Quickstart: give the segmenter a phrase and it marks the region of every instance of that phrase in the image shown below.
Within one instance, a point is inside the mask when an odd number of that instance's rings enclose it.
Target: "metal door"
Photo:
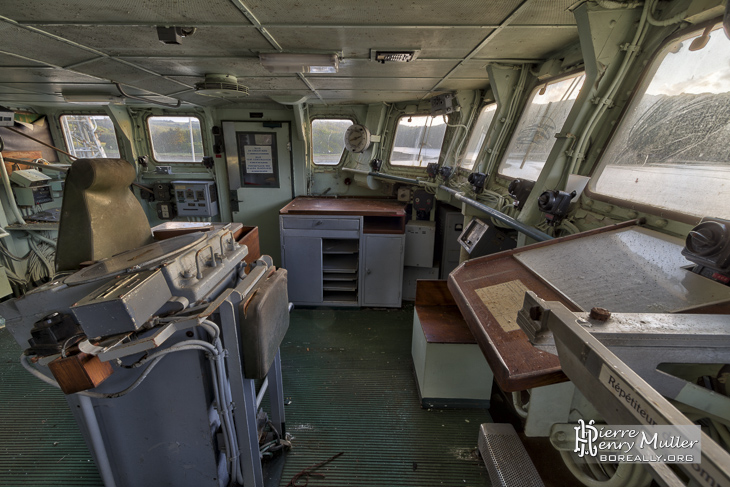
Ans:
[[[296,304],[321,304],[323,299],[322,282],[322,239],[318,237],[304,237],[299,235],[293,236],[287,235],[285,229],[282,241],[283,264],[288,273],[288,300]]]
[[[403,255],[404,235],[388,235],[366,234],[362,236],[364,241],[363,264],[363,283],[362,306],[401,307],[403,263]]]
[[[271,256],[278,267],[281,262],[278,211],[293,199],[292,163],[290,137],[290,124],[286,122],[265,122],[222,122],[224,136],[233,221],[249,226],[259,226],[260,252]]]

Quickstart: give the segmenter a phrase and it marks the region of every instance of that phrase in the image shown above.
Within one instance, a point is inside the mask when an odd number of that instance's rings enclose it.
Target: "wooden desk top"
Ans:
[[[379,216],[406,217],[405,209],[406,203],[395,200],[384,200],[353,198],[331,198],[297,197],[279,211],[281,215],[313,215],[322,214],[352,216]]]
[[[562,382],[569,380],[562,371],[558,357],[533,347],[527,336],[516,324],[516,314],[522,306],[522,298],[515,309],[505,309],[504,303],[486,305],[484,290],[517,281],[546,301],[559,301],[572,311],[577,312],[581,309],[568,300],[515,258],[515,254],[531,249],[554,245],[562,241],[572,240],[629,226],[635,222],[627,222],[620,224],[482,257],[465,262],[449,275],[448,287],[488,362],[500,387],[507,393]],[[508,323],[501,317],[509,316],[513,322]]]

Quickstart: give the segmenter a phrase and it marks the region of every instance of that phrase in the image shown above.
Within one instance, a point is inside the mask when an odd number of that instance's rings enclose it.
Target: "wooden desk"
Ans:
[[[363,233],[396,234],[401,234],[405,232],[406,204],[395,200],[379,200],[356,198],[326,198],[298,197],[280,210],[280,215],[318,215],[341,216],[363,216]]]
[[[634,221],[620,224],[503,252],[465,262],[449,276],[448,285],[462,313],[503,390],[509,392],[566,381],[557,356],[534,348],[523,331],[516,324],[516,316],[522,302],[515,280],[547,301],[559,301],[572,311],[589,311],[592,306],[604,307],[614,312],[663,312],[728,313],[730,300],[730,288],[695,275],[682,267],[689,263],[680,256],[681,240],[634,226]]]

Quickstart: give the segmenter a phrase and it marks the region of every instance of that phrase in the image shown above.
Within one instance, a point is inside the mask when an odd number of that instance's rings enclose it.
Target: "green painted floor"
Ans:
[[[293,310],[289,333],[281,346],[285,397],[292,402],[286,406],[287,429],[293,436],[293,449],[288,455],[280,486],[285,486],[296,473],[339,452],[344,454],[319,471],[325,478],[311,477],[309,487],[378,486],[488,486],[488,474],[476,451],[478,424],[492,420],[486,410],[425,410],[420,408],[413,375],[410,349],[413,308],[409,306],[401,310],[341,310],[321,309]],[[20,349],[6,330],[0,330],[0,486],[98,486],[102,483],[61,393],[29,375],[18,363]]]
[[[293,448],[288,457],[280,485],[284,487],[292,476],[304,468],[324,460],[339,452],[345,453],[320,471],[327,477],[310,480],[310,486],[422,486],[489,486],[488,474],[476,451],[479,423],[492,421],[486,410],[425,410],[420,408],[412,369],[411,346],[413,309],[410,305],[403,310],[295,310],[282,350],[285,395],[292,403],[286,407],[287,429],[294,437]]]

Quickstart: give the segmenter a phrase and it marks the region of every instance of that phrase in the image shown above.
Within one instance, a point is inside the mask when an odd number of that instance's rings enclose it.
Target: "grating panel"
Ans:
[[[516,27],[504,30],[475,55],[476,60],[482,58],[491,59],[495,58],[514,59],[525,59],[545,58],[549,55],[567,46],[578,42],[578,33],[577,28],[571,28],[549,29],[549,35],[540,35],[540,31],[533,28]]]
[[[248,24],[237,27],[198,27],[194,35],[183,38],[180,45],[170,45],[159,42],[155,26],[107,26],[37,26],[43,30],[111,55],[142,55],[149,56],[154,55],[175,56],[230,55],[228,56],[251,55],[251,50],[271,49],[270,45],[256,29]]]
[[[280,486],[284,487],[296,473],[341,451],[343,455],[319,470],[326,478],[313,478],[309,484],[321,487],[397,487],[488,486],[486,469],[476,454],[475,434],[482,418],[489,418],[487,410],[421,410],[412,370],[411,345],[413,306],[400,310],[385,311],[365,310],[345,311],[319,310],[293,310],[292,324],[282,346],[284,395],[292,401],[286,408],[287,428],[293,436],[294,447],[288,454]]]
[[[4,364],[0,368],[0,442],[0,485],[20,487],[46,485],[101,486],[102,482],[62,393],[58,390],[34,378],[22,368],[18,360],[21,351],[7,330],[0,328],[0,361]]]
[[[43,21],[65,21],[99,23],[111,21],[116,22],[159,22],[163,24],[192,25],[203,22],[212,22],[222,20],[248,22],[241,12],[228,0],[199,0],[195,1],[161,0],[150,1],[142,0],[117,0],[113,2],[100,2],[72,0],[63,2],[30,1],[22,2],[3,2],[2,15],[22,22]]]
[[[478,440],[479,450],[489,472],[489,476],[493,487],[545,487],[520,439],[511,424],[493,424],[482,424],[479,431]]]
[[[490,29],[474,28],[452,29],[427,28],[409,29],[375,28],[304,28],[298,26],[293,28],[287,27],[272,27],[267,29],[281,45],[285,49],[322,50],[341,50],[346,58],[370,58],[370,48],[409,48],[422,49],[419,58],[463,58],[490,33]]]
[[[298,0],[286,0],[274,2],[266,0],[248,0],[244,2],[263,24],[282,23],[299,25],[307,23],[333,25],[351,24],[398,25],[489,25],[498,24],[520,4],[521,0],[488,1],[478,0],[421,0],[417,2],[395,2],[391,0],[371,0],[367,2],[352,0],[334,2],[330,0],[313,0],[305,2]]]
[[[512,25],[528,24],[543,25],[576,25],[574,14],[567,9],[576,3],[576,0],[533,0],[531,6],[522,13],[513,21]]]
[[[39,61],[59,66],[65,66],[96,57],[93,53],[64,43],[34,32],[9,24],[0,22],[0,38],[2,38],[2,50],[7,52],[14,53]]]

